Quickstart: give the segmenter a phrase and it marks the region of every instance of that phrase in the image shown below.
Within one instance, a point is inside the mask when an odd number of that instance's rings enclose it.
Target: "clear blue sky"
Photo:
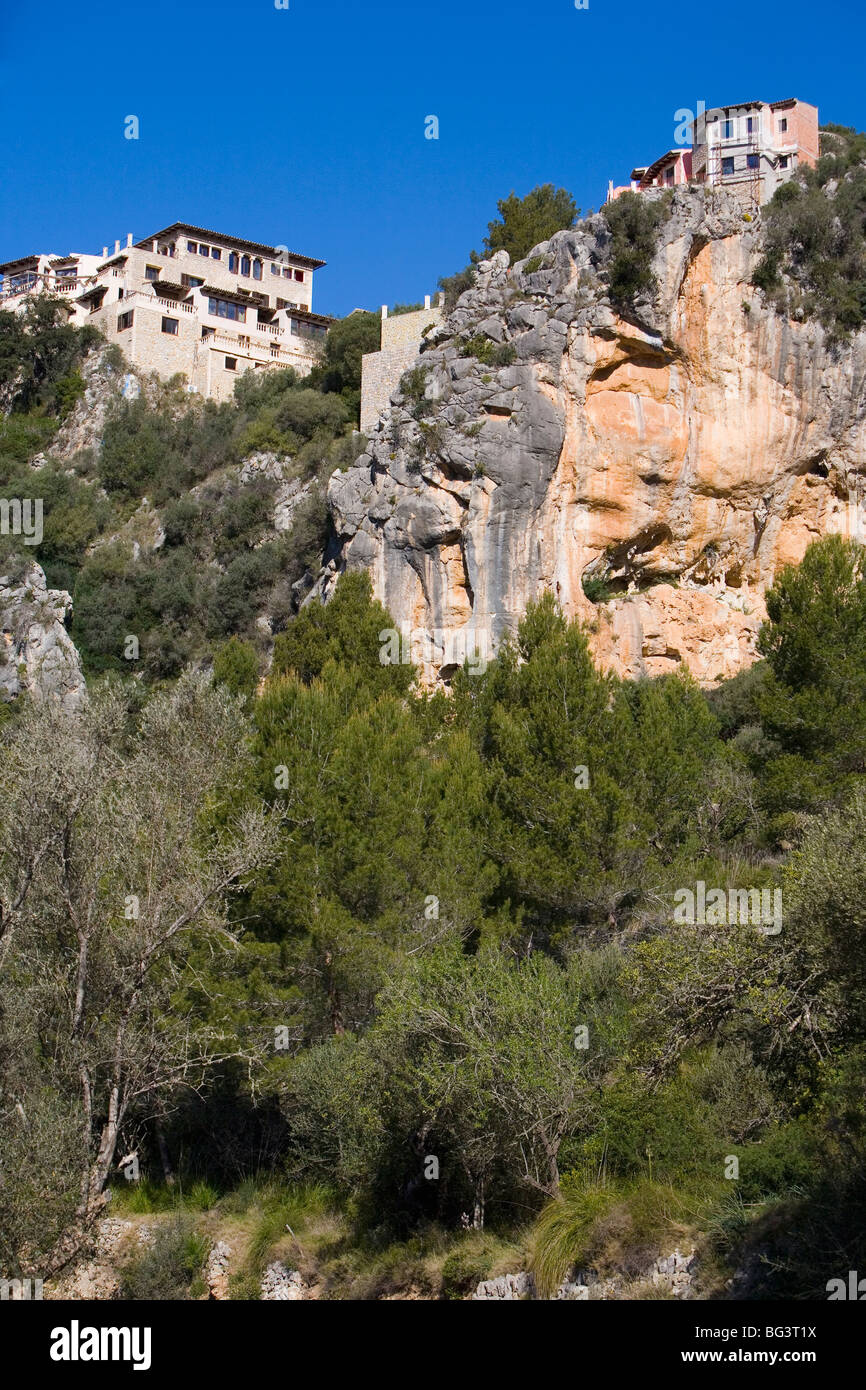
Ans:
[[[796,95],[820,105],[820,119],[866,128],[866,16],[861,0],[791,0],[785,5],[729,0],[686,4],[655,0],[590,0],[586,11],[568,0],[290,0],[289,10],[276,9],[272,0],[176,0],[157,6],[0,0],[0,111],[2,115],[0,260],[39,251],[96,251],[132,230],[136,240],[178,219],[327,259],[316,279],[316,309],[331,314],[419,298],[478,249],[499,198],[549,181],[568,188],[584,210],[600,206],[609,176],[617,182],[672,145],[677,108]],[[138,115],[140,139],[124,139],[124,117]],[[440,118],[439,141],[423,138],[427,115]]]

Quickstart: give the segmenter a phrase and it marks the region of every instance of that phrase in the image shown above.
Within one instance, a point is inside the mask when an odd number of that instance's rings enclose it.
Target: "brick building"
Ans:
[[[768,201],[781,183],[791,178],[802,164],[814,166],[819,154],[818,107],[794,98],[774,102],[755,101],[701,111],[692,124],[693,147],[669,150],[648,166],[632,169],[630,184],[616,187],[609,181],[607,201],[613,201],[624,192],[676,186],[687,181],[726,187],[738,197],[745,208],[756,208]]]
[[[93,323],[112,342],[117,342],[130,362],[167,379],[179,372],[186,377],[189,389],[219,400],[230,398],[239,373],[290,366],[303,375],[313,367],[331,319],[313,312],[313,273],[325,262],[298,253],[177,222],[135,244],[130,233],[124,247],[116,240],[113,255],[106,246],[101,255],[73,254],[63,257],[40,254],[0,264],[3,279],[2,308],[21,309],[33,293],[49,292],[65,300],[74,323]]]
[[[691,176],[696,181],[729,188],[746,204],[760,205],[769,200],[780,183],[790,179],[801,165],[815,166],[819,153],[818,107],[791,97],[786,100],[768,103],[757,101],[715,108],[700,114],[695,120]]]
[[[403,374],[411,367],[417,356],[425,333],[442,322],[444,297],[440,295],[437,305],[432,306],[430,296],[426,296],[423,309],[390,315],[387,306],[382,307],[381,349],[377,352],[363,355],[362,361],[361,413],[360,426],[362,432],[369,435],[374,428],[381,412],[388,406],[391,394],[396,390]]]

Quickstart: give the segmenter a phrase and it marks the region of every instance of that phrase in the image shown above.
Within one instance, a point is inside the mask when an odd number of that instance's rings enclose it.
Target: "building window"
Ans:
[[[147,265],[145,271],[145,279],[148,281],[156,281],[159,279],[160,271],[160,267],[157,266]]]
[[[237,359],[234,357],[225,356],[225,369],[229,371],[235,371],[237,366]]]
[[[124,287],[118,287],[118,300],[122,300],[124,297]]]
[[[206,245],[199,244],[199,255],[208,258],[210,254],[210,247]]]
[[[295,269],[294,274],[294,278],[296,281],[303,282],[305,278],[305,274],[303,270]]]
[[[789,160],[788,156],[781,156],[779,160],[779,165],[780,169],[787,169],[789,166]]]
[[[283,267],[282,274],[284,278],[292,278],[292,271],[291,267]]]
[[[263,262],[259,259],[255,259],[253,263],[253,278],[257,280],[262,280]]]
[[[272,275],[279,276],[281,269],[279,265],[275,263],[271,263],[270,269]]]
[[[750,116],[747,119],[747,133],[751,135],[754,131],[754,118]]]
[[[726,140],[733,138],[734,130],[734,123],[732,119],[726,119],[723,123],[723,138]]]
[[[178,320],[167,316],[163,316],[161,326],[162,333],[176,336],[178,333]]]
[[[211,258],[215,260],[221,260],[221,249],[216,247],[211,247]]]
[[[133,317],[134,311],[129,311],[119,316],[117,320],[117,332],[123,331],[131,327],[133,323]]]
[[[208,313],[212,316],[222,317],[240,322],[246,322],[246,310],[245,306],[221,299],[208,298]]]
[[[192,276],[188,274],[181,274],[181,282],[183,286],[190,288],[196,288],[204,284],[204,280],[200,277]]]
[[[735,165],[733,157],[722,158],[722,175],[732,175],[735,170]]]
[[[670,166],[665,172],[664,176],[666,184],[671,187],[674,183],[675,175],[675,170],[674,166]]]
[[[240,272],[242,276],[249,277],[251,268],[250,256],[243,255],[241,259],[241,265]]]
[[[779,133],[786,133],[788,128],[788,123],[787,118],[779,118]]]
[[[747,167],[752,170],[758,169],[760,164],[759,155],[755,153],[751,153],[747,155]]]
[[[228,261],[228,267],[230,272],[235,273],[237,272],[239,259],[238,254],[230,251]]]
[[[187,251],[193,254],[197,253],[198,247],[197,243],[193,241],[187,241]]]

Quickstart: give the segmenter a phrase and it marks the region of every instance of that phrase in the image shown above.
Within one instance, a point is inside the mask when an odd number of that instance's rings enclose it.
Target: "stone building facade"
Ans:
[[[313,274],[325,262],[287,250],[178,222],[136,243],[129,234],[124,247],[116,240],[112,255],[105,246],[101,255],[73,254],[63,257],[39,254],[0,264],[3,279],[2,308],[22,309],[32,294],[48,292],[65,300],[74,323],[93,323],[110,342],[117,342],[130,362],[165,379],[182,373],[190,390],[220,401],[231,397],[237,377],[247,371],[291,366],[304,376],[316,362],[331,319],[313,312]]]
[[[375,427],[381,412],[388,407],[391,395],[396,389],[403,374],[411,367],[417,356],[426,333],[441,323],[444,313],[444,296],[440,295],[437,305],[431,305],[431,297],[426,295],[424,309],[389,315],[387,306],[382,306],[382,333],[380,351],[362,356],[361,416],[360,425],[362,433],[370,434]]]

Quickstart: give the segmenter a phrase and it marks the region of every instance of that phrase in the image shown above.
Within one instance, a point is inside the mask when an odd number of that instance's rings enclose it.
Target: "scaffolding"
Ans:
[[[749,132],[747,152],[747,168],[749,176],[749,197],[751,212],[757,212],[761,205],[762,181],[760,143],[757,132],[754,128]]]

